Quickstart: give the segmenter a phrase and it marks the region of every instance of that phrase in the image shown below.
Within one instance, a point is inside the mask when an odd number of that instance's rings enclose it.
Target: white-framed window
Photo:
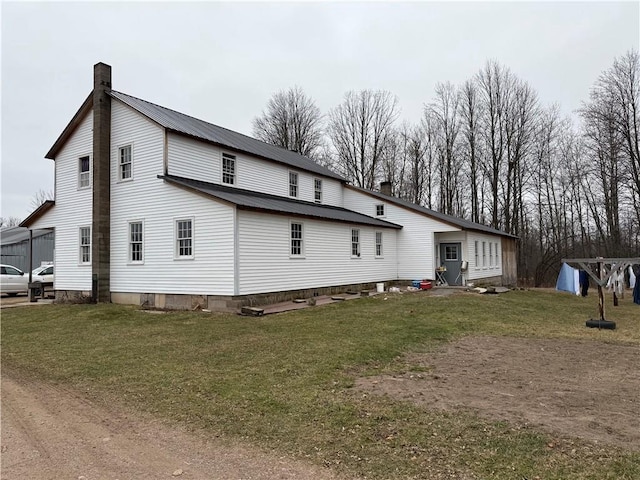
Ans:
[[[231,185],[235,185],[236,169],[236,156],[226,153],[222,153],[222,183]]]
[[[290,257],[302,257],[304,254],[304,232],[303,223],[299,222],[290,222]]]
[[[495,244],[495,266],[499,268],[500,268],[499,257],[499,253],[498,245],[499,245],[496,241]]]
[[[376,205],[375,206],[376,211],[376,215],[377,217],[381,217],[385,216],[385,205],[383,204],[378,204]]]
[[[322,180],[318,178],[314,179],[314,199],[315,203],[322,203]]]
[[[489,267],[493,267],[493,243],[491,242],[489,242]]]
[[[175,258],[180,259],[189,259],[194,257],[194,223],[193,218],[183,218],[175,220]]]
[[[474,243],[475,264],[476,268],[480,266],[479,261],[479,244],[478,240],[475,240]]]
[[[88,155],[78,158],[78,188],[82,189],[90,187],[91,183],[91,157]]]
[[[375,232],[375,256],[379,258],[383,257],[383,232]]]
[[[84,226],[79,228],[79,264],[84,265],[91,264],[91,226]]]
[[[298,196],[298,173],[294,172],[289,172],[289,196],[295,198],[299,197]]]
[[[132,153],[132,145],[127,145],[118,148],[118,162],[119,180],[122,181],[128,180],[132,180],[133,176],[132,175],[132,160],[133,162]]]
[[[143,244],[144,226],[142,221],[133,221],[129,223],[129,238],[128,261],[130,263],[144,263],[144,248]]]
[[[486,243],[484,240],[482,243],[482,266],[485,267],[487,266],[486,249]]]
[[[358,229],[352,229],[351,232],[351,256],[354,257],[360,257],[360,230]]]

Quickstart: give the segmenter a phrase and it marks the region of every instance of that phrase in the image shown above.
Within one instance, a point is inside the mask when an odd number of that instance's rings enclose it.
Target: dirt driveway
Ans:
[[[407,363],[427,367],[427,372],[388,376],[360,378],[356,384],[357,388],[376,394],[384,394],[445,410],[469,409],[489,419],[525,423],[562,436],[577,437],[601,444],[609,444],[640,451],[640,347],[633,345],[610,344],[592,341],[585,341],[495,337],[467,337],[447,345],[440,351],[427,355],[415,355],[407,359]]]
[[[205,439],[155,421],[134,416],[128,413],[100,406],[88,401],[73,391],[59,387],[29,381],[2,371],[2,412],[1,479],[6,480],[20,480],[69,479],[78,480],[187,478],[192,479],[337,479],[327,470],[245,446],[223,444],[220,440]]]

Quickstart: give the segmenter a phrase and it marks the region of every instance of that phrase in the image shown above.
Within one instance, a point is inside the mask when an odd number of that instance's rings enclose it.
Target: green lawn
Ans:
[[[95,398],[117,399],[125,405],[232,440],[244,440],[267,449],[290,453],[344,473],[377,478],[460,478],[464,473],[473,478],[510,479],[625,479],[640,478],[640,454],[613,448],[602,449],[577,439],[565,439],[565,448],[545,448],[551,437],[529,428],[481,419],[471,414],[448,414],[383,397],[363,396],[352,388],[356,376],[411,369],[403,353],[427,351],[460,336],[477,334],[576,338],[640,344],[640,308],[627,300],[619,307],[608,307],[608,318],[618,321],[617,331],[585,329],[584,320],[597,316],[597,299],[592,295],[584,299],[567,294],[516,291],[497,296],[463,295],[436,297],[420,294],[369,298],[260,318],[197,312],[151,314],[130,306],[88,305],[13,308],[2,310],[2,367],[18,373],[76,386]]]

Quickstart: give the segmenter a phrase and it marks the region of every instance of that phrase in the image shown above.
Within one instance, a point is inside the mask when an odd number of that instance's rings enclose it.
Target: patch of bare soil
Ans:
[[[415,355],[408,359],[409,364],[427,367],[428,372],[363,378],[359,378],[355,386],[369,392],[387,395],[444,410],[469,409],[487,419],[526,423],[563,436],[578,437],[592,442],[616,445],[627,449],[640,450],[640,348],[636,346],[583,341],[523,338],[488,337],[466,337],[431,354]]]
[[[20,479],[40,480],[61,478],[86,480],[101,479],[152,479],[173,478],[206,479],[330,479],[337,478],[325,469],[242,445],[229,446],[216,439],[209,439],[170,427],[159,422],[134,416],[129,413],[96,405],[75,392],[64,388],[18,378],[3,371],[2,382],[2,415],[1,478],[5,480]]]

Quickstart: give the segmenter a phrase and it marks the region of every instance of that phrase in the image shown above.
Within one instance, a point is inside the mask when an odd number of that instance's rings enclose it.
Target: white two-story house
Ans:
[[[111,68],[101,62],[94,67],[94,89],[45,157],[55,161],[55,201],[46,202],[22,223],[30,228],[50,228],[55,230],[56,300],[61,301],[91,295],[96,300],[149,305],[164,308],[192,308],[196,305],[217,310],[237,308],[241,304],[325,293],[387,281],[435,278],[435,267],[446,264],[451,285],[478,279],[495,283],[515,283],[515,239],[507,234],[476,224],[428,210],[385,194],[353,187],[341,176],[303,156],[111,89]]]

